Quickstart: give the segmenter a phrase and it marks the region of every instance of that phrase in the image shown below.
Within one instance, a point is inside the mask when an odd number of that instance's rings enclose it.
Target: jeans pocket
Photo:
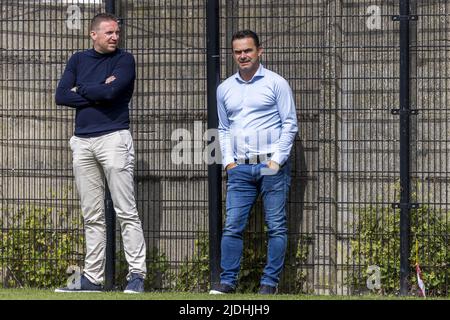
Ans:
[[[262,163],[260,167],[260,176],[271,176],[279,174],[280,170],[276,170],[269,168],[268,164],[266,163]]]
[[[226,170],[227,173],[231,173],[235,171],[235,169],[236,169],[240,166],[238,165],[234,166],[233,168]]]
[[[239,166],[240,165],[236,165],[236,166],[232,168],[225,171],[226,173],[226,180],[229,181],[230,181],[230,179],[234,176],[234,172],[236,172],[236,171]]]

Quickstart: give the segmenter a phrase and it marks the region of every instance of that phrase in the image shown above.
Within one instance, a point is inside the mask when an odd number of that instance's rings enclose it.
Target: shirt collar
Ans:
[[[257,78],[260,78],[265,76],[265,69],[261,63],[260,63],[259,67],[255,74],[253,76],[249,81],[245,81],[240,75],[239,71],[238,70],[235,74],[235,78],[240,82],[246,83],[250,83],[254,82]]]

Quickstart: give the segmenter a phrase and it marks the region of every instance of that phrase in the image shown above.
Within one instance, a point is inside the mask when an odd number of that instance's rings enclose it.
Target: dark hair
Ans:
[[[234,33],[231,40],[231,44],[232,44],[234,40],[238,39],[249,38],[253,38],[255,44],[258,49],[260,47],[260,43],[259,38],[257,34],[251,30],[247,30],[249,29],[245,30],[241,30]]]
[[[109,13],[99,13],[92,18],[90,25],[90,29],[91,31],[97,28],[100,23],[104,21],[114,21],[118,23],[119,23],[119,19],[114,15]]]

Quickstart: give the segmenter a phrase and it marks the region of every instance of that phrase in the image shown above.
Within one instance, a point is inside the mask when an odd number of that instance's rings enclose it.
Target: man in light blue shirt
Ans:
[[[298,130],[295,104],[290,86],[284,78],[262,66],[260,60],[263,50],[255,32],[248,30],[243,30],[234,34],[232,38],[233,57],[239,68],[238,72],[224,81],[218,88],[217,94],[219,125],[218,129],[223,165],[227,173],[226,219],[221,246],[221,266],[223,270],[220,277],[220,284],[211,290],[211,294],[233,293],[236,289],[241,257],[243,250],[243,233],[248,221],[249,214],[259,194],[261,194],[264,206],[265,218],[268,231],[267,263],[261,277],[259,294],[276,294],[280,274],[283,267],[287,241],[286,212],[285,208],[290,184],[290,174],[289,155]]]

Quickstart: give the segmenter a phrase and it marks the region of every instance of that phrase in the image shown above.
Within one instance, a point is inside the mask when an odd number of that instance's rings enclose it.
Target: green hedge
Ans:
[[[0,221],[3,228],[0,231],[1,246],[0,253],[0,265],[3,272],[3,287],[30,287],[45,288],[58,286],[65,283],[67,276],[66,271],[69,265],[79,265],[82,261],[84,254],[84,235],[80,221],[76,218],[71,219],[66,211],[34,206],[20,208],[17,212],[9,215],[7,221]],[[60,225],[67,225],[71,228],[61,229]]]
[[[381,288],[374,291],[379,294],[398,294],[399,290],[400,274],[400,210],[394,210],[389,207],[369,206],[355,210],[357,222],[355,226],[355,236],[351,242],[351,255],[349,263],[354,263],[356,267],[347,279],[355,291],[365,290],[368,276],[367,271],[368,266],[375,265],[380,267],[381,279]],[[423,280],[427,290],[427,294],[435,296],[448,294],[448,290],[450,271],[450,263],[449,240],[450,232],[449,213],[424,205],[417,209],[411,210],[411,238],[410,265],[412,289],[411,294],[417,294],[417,280],[414,267],[416,256],[415,240],[418,240],[419,263],[421,267]]]

